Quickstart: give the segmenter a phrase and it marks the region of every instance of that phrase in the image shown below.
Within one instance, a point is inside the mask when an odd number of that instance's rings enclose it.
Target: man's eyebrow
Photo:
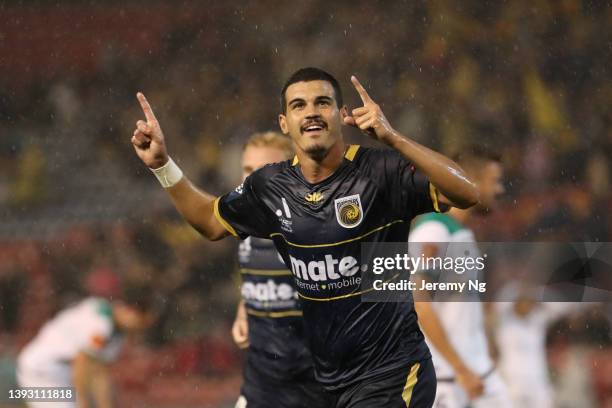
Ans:
[[[301,98],[298,97],[293,99],[288,102],[288,105],[290,105],[296,102],[303,102],[304,100],[305,99]]]
[[[324,95],[320,95],[316,97],[315,96],[315,101],[320,101],[322,100],[331,101],[334,99],[330,96]],[[288,106],[292,105],[293,103],[300,102],[304,102],[304,99],[299,97],[293,99],[288,102]]]

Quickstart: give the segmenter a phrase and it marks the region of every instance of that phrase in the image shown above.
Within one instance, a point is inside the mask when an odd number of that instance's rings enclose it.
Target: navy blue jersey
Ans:
[[[249,337],[250,344],[247,357],[254,366],[267,377],[285,380],[293,375],[302,373],[312,367],[312,358],[305,345],[303,319],[292,273],[285,266],[272,241],[259,238],[249,237],[240,243],[239,252],[239,263],[242,282],[241,291],[248,317]]]
[[[280,255],[293,274],[301,300],[308,343],[313,355],[317,379],[330,389],[341,388],[430,357],[429,352],[419,329],[413,303],[361,302],[361,243],[366,242],[406,242],[411,220],[417,215],[438,209],[436,189],[398,153],[392,150],[365,148],[353,145],[348,148],[343,161],[333,174],[319,183],[311,184],[302,175],[297,159],[265,166],[252,174],[235,190],[217,199],[215,203],[215,215],[230,233],[241,238],[252,236],[272,239]]]

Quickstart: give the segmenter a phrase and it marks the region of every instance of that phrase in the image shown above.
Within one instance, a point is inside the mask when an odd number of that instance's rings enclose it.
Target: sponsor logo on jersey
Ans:
[[[313,260],[305,261],[294,257],[290,255],[290,265],[292,273],[298,278],[296,285],[300,288],[312,291],[331,290],[337,289],[350,290],[361,285],[361,276],[357,274],[361,270],[365,270],[365,266],[361,266],[356,258],[349,256],[343,257],[340,259],[335,258],[330,254],[325,254],[321,260]]]
[[[359,225],[363,219],[363,211],[359,194],[357,194],[333,200],[334,203],[336,218],[340,225],[345,228],[353,228]]]
[[[285,198],[281,197],[282,204],[283,210],[277,209],[275,213],[279,219],[281,225],[281,229],[287,232],[293,232],[292,225],[291,217],[291,213],[289,207]]]
[[[276,283],[274,280],[270,279],[265,282],[245,282],[242,284],[241,291],[243,298],[247,301],[272,302],[294,300],[298,298],[297,292],[294,289],[290,283]]]
[[[291,269],[295,276],[303,280],[323,281],[330,280],[336,280],[345,277],[350,277],[356,274],[360,267],[357,260],[351,256],[344,257],[339,260],[334,258],[331,254],[324,255],[324,260],[305,262],[290,255]]]

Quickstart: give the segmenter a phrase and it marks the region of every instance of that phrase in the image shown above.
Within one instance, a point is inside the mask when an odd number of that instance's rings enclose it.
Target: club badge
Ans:
[[[363,211],[359,194],[357,194],[333,200],[334,202],[335,212],[338,223],[345,228],[353,228],[358,226],[363,219]]]

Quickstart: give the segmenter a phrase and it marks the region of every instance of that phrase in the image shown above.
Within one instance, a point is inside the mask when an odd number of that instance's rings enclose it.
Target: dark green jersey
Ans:
[[[361,302],[361,243],[366,242],[406,242],[411,220],[417,215],[438,209],[435,187],[398,153],[390,150],[363,148],[353,145],[348,148],[342,163],[332,175],[317,184],[307,183],[296,160],[269,165],[255,172],[237,189],[219,198],[215,203],[215,213],[222,224],[233,234],[242,238],[253,236],[272,239],[283,260],[293,274],[302,303],[307,340],[314,358],[317,379],[330,388],[340,388],[430,356],[420,331],[412,302],[399,303]]]

